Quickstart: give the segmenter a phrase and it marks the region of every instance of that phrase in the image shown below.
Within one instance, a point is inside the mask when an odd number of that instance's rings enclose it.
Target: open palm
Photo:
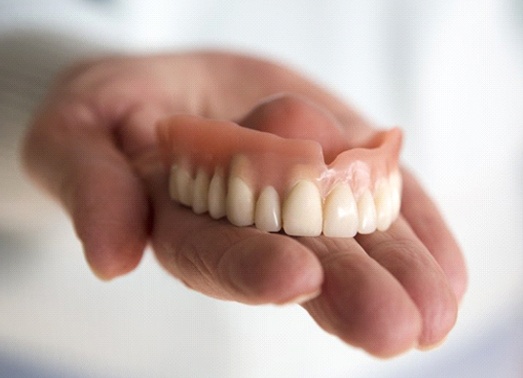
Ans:
[[[160,264],[190,287],[213,297],[253,304],[300,302],[322,328],[347,342],[378,356],[390,356],[414,347],[429,347],[441,341],[453,326],[457,315],[457,305],[466,288],[466,271],[462,255],[436,208],[410,173],[404,170],[402,214],[389,230],[355,238],[299,237],[265,233],[250,227],[239,228],[192,212],[168,199],[165,169],[159,161],[154,126],[158,120],[174,113],[194,114],[217,119],[240,120],[268,96],[287,92],[280,100],[288,106],[287,121],[275,116],[274,122],[299,122],[304,113],[299,105],[293,106],[293,96],[299,95],[328,110],[354,137],[355,146],[370,135],[373,126],[333,95],[288,69],[262,60],[218,52],[200,52],[166,56],[113,58],[79,65],[60,76],[37,115],[25,143],[24,160],[32,176],[62,202],[70,214],[90,265],[96,274],[107,279],[129,272],[139,263],[146,245],[151,241]]]

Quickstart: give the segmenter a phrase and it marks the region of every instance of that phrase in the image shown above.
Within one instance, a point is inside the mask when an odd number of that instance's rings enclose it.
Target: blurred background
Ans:
[[[440,377],[523,377],[523,295],[522,288],[523,212],[523,0],[379,0],[306,2],[298,0],[239,1],[96,0],[0,0],[0,377]],[[248,306],[214,300],[189,290],[165,273],[148,252],[137,271],[107,284],[99,281],[90,273],[68,220],[57,206],[31,186],[19,167],[18,147],[30,115],[55,73],[77,58],[116,52],[153,52],[206,47],[232,49],[266,56],[290,65],[329,87],[382,126],[401,125],[407,133],[403,157],[435,198],[463,247],[469,265],[470,283],[456,327],[442,346],[430,352],[414,351],[388,361],[377,360],[342,343],[320,330],[300,307]]]

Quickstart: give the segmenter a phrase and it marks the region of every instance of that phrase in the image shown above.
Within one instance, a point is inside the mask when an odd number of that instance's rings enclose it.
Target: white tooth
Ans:
[[[389,228],[392,218],[392,207],[391,190],[388,181],[383,179],[377,183],[374,195],[374,199],[376,210],[376,223],[378,231],[384,231]]]
[[[289,235],[300,236],[317,236],[321,234],[323,222],[322,219],[322,200],[317,186],[312,181],[302,180],[295,185],[284,202],[282,212],[282,218],[284,231]]]
[[[177,168],[179,168],[175,165],[172,165],[171,170],[170,168],[169,183],[169,194],[171,199],[178,201],[177,179],[177,174],[176,176]]]
[[[217,219],[222,218],[226,213],[225,207],[226,199],[226,195],[225,182],[223,172],[221,169],[217,169],[210,182],[209,187],[208,201],[209,213],[212,218]]]
[[[358,232],[361,234],[368,234],[374,232],[376,229],[376,211],[373,198],[369,190],[368,189],[363,192],[361,197],[359,198],[357,206],[358,207],[359,221]]]
[[[358,209],[350,186],[346,183],[338,183],[329,194],[325,202],[324,211],[323,233],[327,236],[332,237],[353,237],[356,235],[358,228]]]
[[[193,210],[196,214],[200,214],[205,213],[208,209],[208,198],[210,179],[208,173],[202,169],[199,169],[196,176],[194,183],[193,203],[192,204]]]
[[[254,194],[250,187],[239,177],[230,177],[226,203],[226,211],[228,220],[233,224],[237,226],[246,226],[254,224],[254,209],[255,205]]]
[[[391,220],[393,221],[399,216],[401,205],[402,180],[399,170],[398,170],[391,173],[389,177],[389,182],[391,190]]]
[[[281,228],[281,212],[279,195],[273,186],[268,186],[262,190],[256,203],[255,212],[255,227],[261,230],[271,232],[278,232]]]
[[[179,202],[187,206],[192,206],[192,201],[194,185],[194,181],[186,168],[178,167],[176,174],[176,182],[178,198]]]

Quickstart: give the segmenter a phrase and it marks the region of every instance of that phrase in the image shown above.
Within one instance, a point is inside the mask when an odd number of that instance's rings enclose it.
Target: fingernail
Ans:
[[[284,302],[280,304],[278,304],[282,306],[296,304],[303,304],[317,297],[321,294],[321,289],[314,291],[315,292],[300,295],[288,301]]]
[[[444,344],[447,339],[447,337],[444,337],[444,338],[437,342],[432,344],[423,345],[419,345],[418,344],[417,349],[423,352],[433,350],[439,347],[443,344]]]

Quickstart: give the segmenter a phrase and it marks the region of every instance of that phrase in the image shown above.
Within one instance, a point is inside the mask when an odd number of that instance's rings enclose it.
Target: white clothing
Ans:
[[[0,5],[0,191],[0,376],[19,376],[176,377],[519,377],[523,370],[521,270],[523,245],[523,126],[523,10],[508,0],[414,2],[409,0],[329,1],[269,0],[264,2],[228,1],[64,1],[3,0]],[[258,53],[291,64],[336,91],[382,125],[401,124],[407,132],[403,157],[434,195],[462,245],[470,268],[470,286],[457,325],[444,345],[430,353],[412,352],[389,361],[380,361],[346,345],[322,331],[303,310],[297,307],[250,306],[217,301],[190,291],[160,269],[149,253],[136,271],[111,283],[101,283],[90,274],[67,220],[21,177],[15,147],[29,114],[57,69],[76,58],[109,50],[154,51],[189,47],[222,47]],[[19,34],[33,28],[39,33]]]

